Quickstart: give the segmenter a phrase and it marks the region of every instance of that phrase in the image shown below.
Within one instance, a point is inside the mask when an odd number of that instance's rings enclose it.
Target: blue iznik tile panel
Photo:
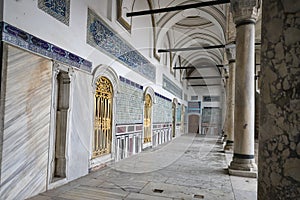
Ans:
[[[140,85],[132,81],[120,76],[120,82],[119,89],[116,101],[116,123],[117,125],[124,124],[134,124],[143,123],[143,86]]]
[[[115,32],[97,15],[93,11],[89,9],[88,12],[87,35],[87,43],[92,46],[120,62],[134,71],[140,74],[150,80],[155,82],[156,76],[156,67],[152,64],[142,55],[134,48],[123,39]]]
[[[70,0],[39,0],[38,2],[38,6],[39,8],[55,18],[63,23],[67,25],[69,25],[70,7]]]
[[[172,122],[172,101],[169,99],[157,93],[155,93],[156,98],[156,102],[157,103],[153,104],[153,123],[168,123]]]
[[[168,76],[163,75],[163,88],[171,93],[181,99],[182,97],[182,89],[179,87],[173,82],[168,78],[166,77]]]
[[[32,35],[7,23],[3,22],[1,24],[2,41],[13,45],[21,48],[38,54],[52,59],[66,64],[80,69],[91,73],[92,64],[91,62],[80,57],[57,46],[39,38]]]

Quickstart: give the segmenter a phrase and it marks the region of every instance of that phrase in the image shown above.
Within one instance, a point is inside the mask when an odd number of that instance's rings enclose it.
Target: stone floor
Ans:
[[[149,149],[131,157],[101,169],[61,187],[40,194],[30,199],[33,200],[51,200],[49,199],[62,200],[105,199],[147,199],[163,200],[178,199],[185,200],[189,199],[226,200],[256,200],[256,185],[257,183],[255,178],[245,178],[234,176],[229,176],[226,168],[231,158],[232,154],[224,154],[221,144],[217,144],[217,138],[190,134],[185,134],[164,145],[153,149]]]

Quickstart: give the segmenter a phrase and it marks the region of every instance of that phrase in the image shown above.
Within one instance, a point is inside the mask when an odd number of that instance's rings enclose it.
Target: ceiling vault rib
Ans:
[[[211,1],[203,2],[192,4],[178,6],[172,7],[163,8],[159,9],[146,10],[133,12],[130,13],[126,13],[126,15],[127,17],[131,17],[145,15],[161,13],[175,11],[188,9],[193,8],[197,8],[211,6],[223,4],[230,3],[230,0],[214,0],[216,1]]]

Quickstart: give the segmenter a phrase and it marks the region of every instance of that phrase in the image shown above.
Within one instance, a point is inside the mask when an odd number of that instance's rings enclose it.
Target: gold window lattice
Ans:
[[[152,109],[152,102],[151,98],[149,94],[148,93],[145,97],[145,106],[144,113],[145,111],[144,118],[144,143],[151,142],[151,119],[152,111],[151,113]]]
[[[93,151],[93,156],[94,158],[111,152],[112,134],[112,102],[113,90],[111,82],[105,77],[100,77],[96,84],[96,88],[94,100],[94,104],[95,106],[94,111],[95,115],[94,128]]]

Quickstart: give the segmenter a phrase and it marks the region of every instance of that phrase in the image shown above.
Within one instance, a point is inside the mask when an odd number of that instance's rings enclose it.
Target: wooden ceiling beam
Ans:
[[[216,49],[221,48],[225,48],[226,45],[220,44],[222,45],[218,45],[204,46],[194,47],[182,48],[166,49],[158,49],[158,53],[165,53],[172,52],[187,51],[203,50]]]
[[[217,68],[222,67],[224,67],[224,65],[217,65],[213,66],[198,66],[200,67],[192,66],[188,66],[178,67],[174,67],[172,68],[176,70],[177,69],[197,69],[208,68],[219,67]]]
[[[126,16],[129,17],[139,16],[153,14],[168,12],[183,10],[194,8],[197,8],[211,6],[223,4],[230,3],[230,0],[214,0],[216,1],[211,1],[203,2],[192,4],[182,5],[173,7],[169,7],[157,9],[147,10],[138,11],[134,12],[126,13]]]
[[[201,87],[214,86],[219,86],[222,84],[194,84],[190,85],[187,86],[193,86],[193,87],[197,86]]]
[[[183,79],[210,79],[223,78],[220,76],[202,76],[198,77],[183,77]]]

